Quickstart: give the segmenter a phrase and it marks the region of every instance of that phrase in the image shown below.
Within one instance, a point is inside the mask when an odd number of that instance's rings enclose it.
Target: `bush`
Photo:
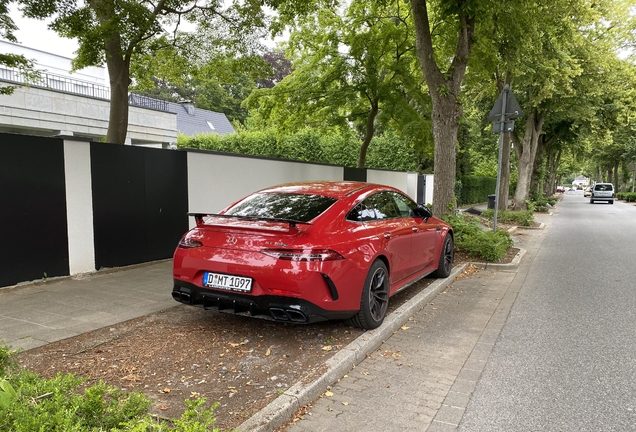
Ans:
[[[457,250],[467,253],[470,257],[483,259],[490,262],[498,261],[504,256],[509,247],[513,246],[513,242],[507,231],[501,230],[494,232],[489,230],[485,230],[479,223],[461,214],[445,216],[445,221],[453,227],[455,238],[455,246]]]
[[[534,197],[527,203],[533,205],[534,211],[538,212],[547,213],[550,207],[555,205],[557,200],[555,197]]]
[[[534,222],[534,209],[533,205],[529,203],[529,209],[524,211],[498,211],[497,218],[498,222],[506,223],[513,223],[519,226],[531,226]],[[482,212],[481,216],[489,220],[494,220],[494,209],[487,209]]]
[[[72,374],[58,374],[55,378],[45,379],[27,370],[17,371],[13,357],[14,352],[5,346],[0,345],[0,367],[4,367],[5,378],[0,378],[0,431],[73,431],[77,432],[102,431],[128,431],[143,432],[154,431],[207,432],[215,420],[213,413],[218,403],[207,409],[203,409],[204,398],[185,401],[186,410],[181,418],[170,421],[155,420],[148,413],[151,400],[141,393],[133,392],[129,393],[101,382],[89,387],[82,393],[79,387],[86,379],[76,377]]]
[[[616,198],[620,200],[623,200],[627,202],[636,202],[636,192],[620,192],[616,193]]]

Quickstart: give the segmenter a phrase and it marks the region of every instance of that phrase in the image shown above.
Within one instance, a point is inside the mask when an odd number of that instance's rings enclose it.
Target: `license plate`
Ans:
[[[203,278],[203,285],[208,287],[245,292],[251,292],[252,279],[244,277],[230,275],[205,272]]]

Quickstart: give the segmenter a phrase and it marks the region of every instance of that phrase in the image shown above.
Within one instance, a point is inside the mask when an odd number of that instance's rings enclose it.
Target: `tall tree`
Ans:
[[[391,128],[424,146],[427,140],[427,126],[422,116],[428,110],[429,100],[421,83],[421,76],[414,67],[416,63],[413,44],[409,36],[412,26],[410,9],[405,1],[370,2],[361,0],[352,0],[342,14],[333,10],[323,10],[313,17],[299,23],[291,34],[288,46],[289,57],[293,59],[293,72],[271,89],[260,89],[247,100],[251,107],[257,107],[260,115],[282,132],[294,130],[310,125],[317,128],[339,127],[347,129],[353,126],[360,136],[361,144],[357,165],[360,169],[365,166],[368,147],[379,128]]]
[[[78,1],[57,0],[18,0],[25,16],[42,19],[52,17],[51,28],[64,37],[78,38],[79,48],[73,63],[74,69],[106,64],[110,78],[111,96],[109,125],[105,141],[115,143],[125,143],[128,125],[128,89],[131,83],[130,65],[135,57],[156,49],[151,43],[160,35],[171,36],[178,34],[177,30],[170,34],[165,30],[168,26],[177,28],[186,19],[208,29],[217,29],[216,38],[234,38],[240,40],[242,35],[251,33],[253,29],[264,28],[268,23],[263,7],[269,7],[279,12],[280,20],[290,19],[299,13],[308,13],[315,5],[314,1],[296,0],[292,1],[272,0],[227,3],[221,0],[194,1],[190,0],[85,0]],[[194,47],[200,46],[198,38],[191,38]]]
[[[456,147],[461,110],[458,97],[474,41],[476,8],[480,2],[473,0],[442,0],[435,2],[428,0],[411,0],[415,30],[415,37],[417,57],[432,99],[432,128],[434,140],[434,175],[435,173],[433,212],[436,216],[442,217],[454,203],[456,172]],[[455,40],[455,48],[450,56],[434,44],[431,22],[445,31],[441,33],[450,38],[444,48]],[[436,15],[429,14],[428,2],[436,5]]]

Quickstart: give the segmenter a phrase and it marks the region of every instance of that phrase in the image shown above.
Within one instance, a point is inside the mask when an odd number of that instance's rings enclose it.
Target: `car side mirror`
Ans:
[[[425,221],[432,217],[433,215],[430,209],[427,207],[423,205],[418,205],[417,210],[418,215],[424,219]]]

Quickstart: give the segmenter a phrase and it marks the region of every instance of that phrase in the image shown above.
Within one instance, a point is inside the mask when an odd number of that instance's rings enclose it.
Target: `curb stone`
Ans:
[[[328,370],[310,383],[299,381],[265,407],[243,423],[236,430],[240,432],[272,432],[277,430],[293,417],[300,407],[307,405],[313,401],[326,391],[328,386],[333,384],[366,358],[366,354],[376,349],[397,330],[414,314],[448,286],[464,271],[468,264],[463,264],[453,270],[449,278],[437,280],[385,318],[384,323],[377,329],[365,332],[325,362]]]

